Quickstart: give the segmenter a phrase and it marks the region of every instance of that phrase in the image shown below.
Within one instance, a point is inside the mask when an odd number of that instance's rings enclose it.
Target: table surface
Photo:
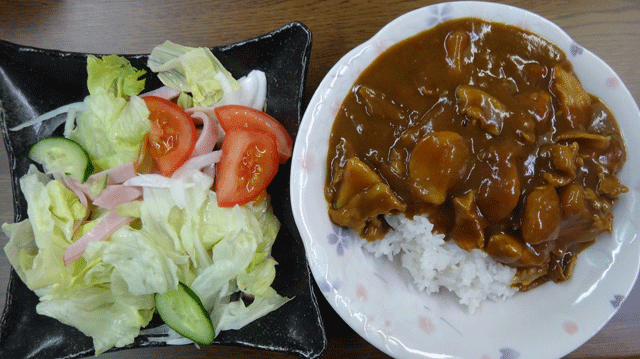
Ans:
[[[337,0],[292,0],[152,1],[2,1],[0,5],[0,39],[28,46],[91,53],[148,53],[156,45],[167,39],[189,46],[214,46],[236,42],[263,34],[292,21],[302,22],[313,32],[313,41],[304,99],[305,107],[326,72],[348,51],[368,39],[387,23],[404,13],[436,1],[416,1],[382,0],[370,1]],[[637,63],[640,52],[640,0],[605,1],[601,0],[553,1],[506,0],[500,2],[529,10],[549,19],[559,25],[578,43],[592,51],[610,65],[628,87],[636,102],[640,103],[640,68]],[[610,321],[591,339],[565,358],[616,358],[640,356],[640,283],[633,290]],[[349,328],[320,294],[319,299],[328,339],[328,347],[323,357],[382,358],[386,356]],[[102,354],[102,358],[208,357],[294,358],[290,355],[228,346],[214,346],[208,347],[183,346],[166,348],[131,350]],[[0,223],[13,221],[12,201],[7,156],[4,146],[0,146]],[[5,290],[11,268],[3,252],[0,256],[0,306],[4,306]],[[2,234],[0,243],[3,247],[7,240]]]

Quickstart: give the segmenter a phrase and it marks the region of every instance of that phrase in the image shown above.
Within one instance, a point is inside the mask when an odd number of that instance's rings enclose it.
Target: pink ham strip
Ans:
[[[94,199],[93,204],[103,208],[111,210],[122,204],[131,202],[142,197],[142,189],[136,187],[126,186],[119,184],[117,185],[109,185],[104,189],[101,192],[98,197]]]
[[[116,230],[133,220],[133,217],[122,217],[117,214],[115,210],[111,210],[105,217],[83,236],[75,242],[68,246],[65,250],[63,258],[65,266],[69,264],[81,257],[87,247],[88,243],[103,240],[110,237]]]
[[[137,174],[133,162],[129,162],[119,166],[93,174],[84,183],[80,183],[67,177],[63,177],[65,185],[77,194],[79,191],[85,194],[89,199],[93,200],[89,194],[89,188],[93,182],[103,180],[103,176],[107,174],[107,185],[112,185],[124,183],[127,180],[136,176]]]
[[[133,162],[128,162],[121,165],[98,173],[91,175],[90,178],[94,176],[102,176],[105,172],[108,176],[108,184],[120,184],[131,178],[136,176],[136,171]]]
[[[168,100],[172,99],[180,95],[180,91],[168,86],[163,86],[159,88],[142,94],[141,93],[140,97],[151,96],[155,96],[167,99]]]
[[[218,139],[218,131],[216,123],[208,116],[201,112],[195,112],[191,114],[191,118],[197,123],[202,124],[203,126],[202,130],[193,150],[191,157],[195,157],[201,155],[211,152],[213,150]]]
[[[128,163],[91,175],[85,183],[80,183],[63,175],[56,178],[63,182],[78,198],[81,204],[87,209],[83,219],[75,221],[73,227],[74,231],[78,229],[82,223],[84,223],[90,214],[90,207],[88,201],[88,199],[94,200],[94,198],[90,198],[89,191],[90,184],[94,181],[103,178],[102,176],[107,175],[107,184],[120,184],[131,178],[136,176],[136,172],[133,163]],[[129,196],[133,195],[131,191],[127,189]]]

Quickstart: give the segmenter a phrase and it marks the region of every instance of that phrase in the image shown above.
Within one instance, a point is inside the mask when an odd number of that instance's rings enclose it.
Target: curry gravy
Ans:
[[[606,105],[583,89],[564,53],[559,48],[540,37],[517,27],[470,18],[445,22],[388,48],[359,76],[337,114],[330,137],[325,195],[331,220],[339,225],[351,227],[368,240],[378,240],[390,229],[383,216],[401,213],[410,216],[426,214],[439,232],[466,250],[481,249],[498,261],[519,268],[515,284],[525,291],[549,280],[562,281],[569,278],[577,254],[604,232],[611,231],[613,218],[611,207],[618,195],[628,190],[615,177],[626,158],[624,143],[616,121]]]

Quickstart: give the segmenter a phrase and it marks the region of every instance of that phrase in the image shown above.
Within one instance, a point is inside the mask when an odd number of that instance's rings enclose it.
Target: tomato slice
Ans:
[[[281,123],[269,115],[261,111],[248,107],[240,105],[226,105],[213,109],[222,129],[226,132],[240,130],[257,131],[270,133],[275,136],[280,163],[286,162],[292,156],[293,141],[286,129]]]
[[[151,121],[151,128],[148,139],[149,152],[161,174],[165,176],[169,176],[183,164],[190,156],[197,140],[197,134],[195,126],[190,116],[176,104],[168,100],[159,97],[151,96],[147,96],[143,98],[150,112],[149,120]]]
[[[275,138],[270,134],[264,132],[248,131],[232,131],[227,132],[222,144],[222,156],[216,168],[215,190],[219,207],[231,207],[237,204],[242,205],[247,203],[258,197],[266,188],[277,172],[279,164],[279,156]]]

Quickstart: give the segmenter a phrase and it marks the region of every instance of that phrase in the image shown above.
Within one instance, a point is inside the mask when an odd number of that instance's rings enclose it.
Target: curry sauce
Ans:
[[[348,226],[370,241],[381,239],[391,229],[384,216],[402,213],[409,217],[426,214],[436,230],[466,250],[480,248],[501,263],[518,268],[514,285],[526,290],[550,280],[559,282],[569,278],[578,253],[594,241],[600,233],[612,231],[612,205],[621,193],[628,192],[616,176],[626,158],[624,142],[614,117],[605,104],[584,90],[565,55],[557,46],[534,34],[513,26],[469,18],[445,22],[390,47],[372,62],[357,79],[337,114],[330,137],[325,192],[331,220],[339,225]]]

